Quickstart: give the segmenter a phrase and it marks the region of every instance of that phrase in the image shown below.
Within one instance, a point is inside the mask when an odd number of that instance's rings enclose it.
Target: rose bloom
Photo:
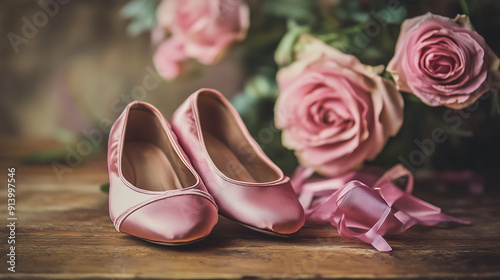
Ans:
[[[275,119],[276,127],[283,130],[283,143],[288,149],[293,149],[301,165],[313,168],[317,172],[325,176],[334,177],[360,167],[365,160],[373,160],[383,148],[389,136],[395,135],[403,123],[403,100],[393,83],[379,76],[383,68],[364,65],[354,56],[344,54],[307,34],[300,36],[295,48],[299,50],[296,55],[297,60],[279,71],[277,77],[280,91],[275,108]]]
[[[457,16],[454,20],[444,17],[428,13],[421,16],[405,20],[402,24],[394,56],[388,65],[387,71],[391,73],[399,90],[413,93],[429,106],[436,106],[443,105],[453,109],[462,109],[474,103],[481,95],[489,90],[492,86],[499,87],[500,75],[497,70],[500,64],[500,60],[487,45],[485,41],[478,33],[473,30],[468,17],[464,16]]]
[[[232,43],[245,39],[249,24],[249,8],[242,0],[163,0],[160,4],[157,11],[157,27],[152,33],[152,42],[157,48],[153,59],[159,73],[167,79],[176,78],[181,72],[183,62],[188,58],[195,58],[201,63],[209,65],[218,62]]]

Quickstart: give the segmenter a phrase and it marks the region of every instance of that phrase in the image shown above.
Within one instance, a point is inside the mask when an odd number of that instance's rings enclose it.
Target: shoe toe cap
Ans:
[[[133,212],[124,219],[120,227],[120,231],[151,241],[166,243],[181,243],[194,241],[206,237],[211,231],[217,222],[218,218],[217,209],[213,203],[206,198],[196,195],[179,195],[158,200],[141,207]]]
[[[267,190],[262,190],[258,192],[253,192],[239,193],[240,198],[236,200],[226,200],[224,204],[223,214],[237,221],[253,228],[285,235],[295,233],[304,225],[305,219],[304,211],[297,198],[292,190],[274,189],[271,188]]]
[[[271,231],[281,234],[291,234],[296,232],[300,230],[304,224],[305,220],[304,212],[301,206],[293,204],[288,207],[283,207],[278,213],[277,218],[273,219],[271,223],[268,227]]]

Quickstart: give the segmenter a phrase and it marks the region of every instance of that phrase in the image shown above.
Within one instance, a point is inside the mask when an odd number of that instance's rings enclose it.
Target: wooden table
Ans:
[[[381,253],[367,245],[341,238],[332,226],[305,227],[291,239],[282,239],[261,234],[247,229],[222,217],[210,236],[202,242],[182,247],[167,247],[148,243],[122,233],[116,232],[108,216],[107,203],[107,194],[100,191],[99,185],[107,180],[105,158],[98,158],[74,169],[59,182],[50,166],[29,166],[4,160],[0,165],[0,179],[2,183],[0,215],[7,224],[6,193],[7,166],[16,165],[17,192],[16,261],[16,273],[7,272],[6,258],[8,231],[5,226],[1,231],[2,265],[0,277],[23,279],[158,279],[168,278],[187,279],[226,279],[337,278],[434,279],[500,279],[500,195],[471,196],[465,193],[450,195],[423,194],[426,200],[443,208],[444,212],[473,222],[471,226],[461,226],[415,227],[400,235],[388,238],[394,252]]]

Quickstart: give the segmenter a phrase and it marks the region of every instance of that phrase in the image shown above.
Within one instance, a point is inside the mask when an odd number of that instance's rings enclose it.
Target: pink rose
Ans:
[[[474,103],[481,95],[489,90],[494,83],[497,87],[500,80],[500,75],[497,70],[500,64],[500,60],[487,45],[485,41],[478,33],[473,30],[468,17],[464,16],[457,16],[454,20],[444,17],[427,13],[427,14],[403,21],[394,56],[386,70],[391,73],[399,90],[415,94],[425,103],[430,106],[436,106],[443,105],[453,109],[462,109]]]
[[[326,176],[338,176],[361,166],[365,160],[373,160],[383,148],[389,136],[395,136],[403,122],[403,100],[393,83],[379,76],[383,68],[364,65],[354,56],[344,54],[307,34],[302,34],[296,44],[297,60],[279,71],[277,76],[280,92],[275,109],[275,120],[277,128],[283,129],[283,145],[294,150],[301,164],[312,168],[317,172]]]
[[[173,79],[180,75],[182,68],[182,64],[185,59],[187,59],[187,56],[184,50],[184,45],[180,41],[175,38],[172,38],[160,44],[154,55],[153,59],[156,68],[159,74],[163,77],[167,79]]]
[[[154,62],[157,68],[162,68],[164,73],[169,73],[163,77],[170,79],[179,75],[183,61],[189,58],[195,58],[201,63],[209,65],[218,62],[232,43],[243,40],[246,36],[249,25],[249,8],[242,0],[163,0],[160,4],[157,11],[157,27],[152,33],[152,43],[157,46]],[[175,49],[173,53],[169,51]]]

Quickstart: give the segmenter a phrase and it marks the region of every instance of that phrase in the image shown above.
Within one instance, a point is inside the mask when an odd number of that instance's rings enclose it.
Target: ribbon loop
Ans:
[[[442,222],[452,222],[466,224],[470,222],[442,214],[441,209],[423,201],[411,195],[414,185],[412,173],[401,165],[397,165],[378,177],[372,173],[360,172],[352,172],[338,178],[310,179],[313,174],[310,169],[300,168],[291,180],[296,184],[301,184],[294,187],[305,210],[307,222],[330,222],[344,238],[355,240],[370,244],[379,251],[385,252],[393,250],[383,237],[387,235],[399,234],[416,224],[430,226]],[[406,177],[406,185],[403,190],[396,185],[400,179]]]

